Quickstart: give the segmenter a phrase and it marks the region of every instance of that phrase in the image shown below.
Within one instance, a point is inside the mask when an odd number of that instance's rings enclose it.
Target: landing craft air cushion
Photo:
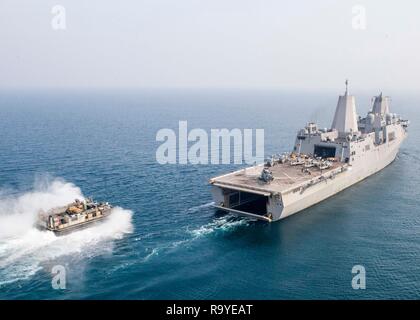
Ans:
[[[38,215],[37,226],[39,229],[52,231],[57,235],[62,235],[91,226],[95,223],[102,220],[111,214],[112,207],[109,203],[105,202],[98,203],[89,198],[82,201],[76,199],[74,202],[62,207],[53,208],[46,212],[40,211]]]
[[[372,108],[365,118],[357,117],[356,112],[355,97],[348,93],[348,81],[346,81],[346,92],[339,98],[332,124],[330,129],[319,129],[315,123],[310,123],[298,132],[292,152],[286,153],[280,156],[274,156],[263,164],[247,168],[210,179],[215,208],[234,214],[271,222],[285,218],[328,198],[379,171],[391,163],[395,159],[401,144],[406,137],[409,121],[401,118],[389,110],[390,98],[380,95],[375,97]]]

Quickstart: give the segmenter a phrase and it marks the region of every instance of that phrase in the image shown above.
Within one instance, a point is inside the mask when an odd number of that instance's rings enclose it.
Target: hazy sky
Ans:
[[[43,87],[221,87],[247,88],[328,89],[343,88],[344,79],[349,77],[353,88],[420,91],[420,0],[393,1],[375,0],[292,0],[288,1],[274,0],[123,0],[119,1],[81,0],[0,0],[0,88]],[[51,24],[54,14],[50,11],[54,5],[62,5],[66,10],[66,30],[54,30]],[[353,29],[355,13],[351,11],[357,4],[366,8],[366,29]]]

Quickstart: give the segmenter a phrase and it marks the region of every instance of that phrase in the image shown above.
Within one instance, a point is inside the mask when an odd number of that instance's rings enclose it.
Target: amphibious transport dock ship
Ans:
[[[52,209],[46,212],[41,211],[39,214],[37,224],[38,228],[52,231],[58,235],[64,234],[90,226],[95,222],[97,222],[108,216],[111,212],[112,206],[106,202],[104,203],[99,203],[95,202],[91,199],[87,199],[83,201],[76,199],[74,202],[66,206]]]
[[[339,97],[331,129],[319,129],[315,123],[310,123],[298,132],[292,152],[273,157],[263,164],[243,169],[210,179],[215,208],[237,215],[241,215],[272,222],[287,217],[327,198],[360,181],[384,168],[394,160],[402,142],[406,138],[409,122],[390,112],[389,108],[390,98],[380,95],[375,97],[372,108],[365,118],[357,117],[354,96],[349,95],[347,80],[345,94]]]

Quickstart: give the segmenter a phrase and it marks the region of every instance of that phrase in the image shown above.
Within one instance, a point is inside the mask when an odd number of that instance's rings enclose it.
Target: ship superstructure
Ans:
[[[263,164],[243,169],[211,179],[212,193],[216,208],[238,215],[242,215],[268,221],[275,221],[289,216],[321,201],[360,181],[384,168],[394,160],[401,144],[407,135],[408,121],[395,114],[390,112],[390,98],[380,94],[374,98],[372,108],[365,118],[358,117],[356,111],[355,97],[349,94],[348,85],[346,80],[346,92],[339,97],[332,124],[330,129],[321,129],[314,123],[310,123],[298,132],[292,152],[278,156],[274,156]]]

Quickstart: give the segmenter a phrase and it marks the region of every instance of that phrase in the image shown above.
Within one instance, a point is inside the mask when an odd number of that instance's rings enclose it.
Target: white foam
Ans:
[[[196,229],[190,231],[191,234],[196,237],[201,237],[206,235],[211,234],[217,231],[228,231],[233,230],[240,226],[245,226],[249,224],[249,221],[243,218],[234,220],[229,216],[224,216],[226,217],[216,218],[211,222]]]
[[[0,197],[0,285],[31,277],[42,268],[43,263],[67,255],[81,255],[85,257],[95,256],[113,250],[113,240],[121,238],[124,234],[132,232],[132,212],[118,207],[112,209],[112,213],[106,220],[91,227],[62,236],[56,236],[52,232],[39,230],[33,227],[39,209],[47,210],[53,207],[64,205],[72,201],[76,198],[84,198],[79,188],[72,184],[56,178],[51,183],[36,184],[33,191],[14,197]]]
[[[214,205],[214,202],[211,202],[197,206],[192,207],[187,210],[188,213],[194,213],[200,211],[202,209],[210,207]]]

